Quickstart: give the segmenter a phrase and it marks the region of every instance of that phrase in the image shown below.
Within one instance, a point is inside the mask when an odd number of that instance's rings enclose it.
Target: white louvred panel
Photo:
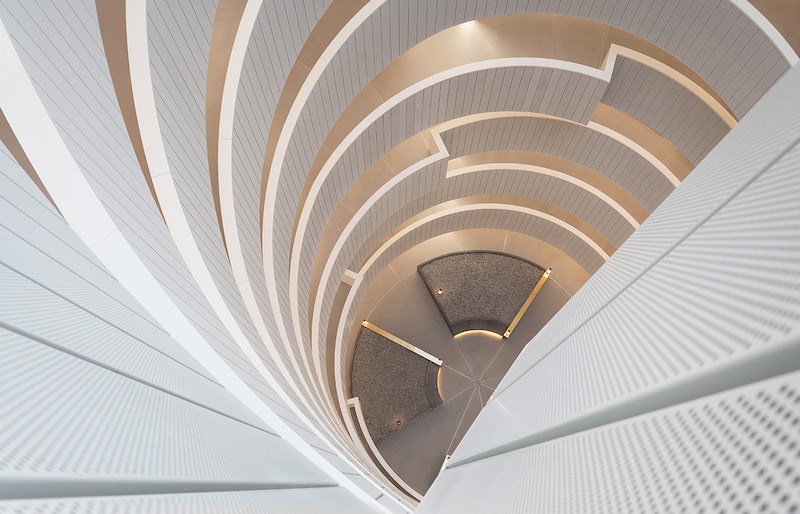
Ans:
[[[261,491],[243,491],[153,495],[119,496],[10,502],[6,504],[0,503],[0,514],[141,514],[159,512],[206,514],[280,514],[288,512],[295,514],[315,514],[323,511],[330,514],[355,514],[373,512],[339,486],[318,488],[284,489]]]
[[[0,391],[0,482],[4,483],[3,499],[14,498],[18,495],[43,496],[112,494],[116,491],[145,492],[149,490],[168,492],[193,491],[246,485],[251,489],[268,488],[283,484],[330,484],[331,480],[283,440],[276,436],[44,345],[15,333],[0,328],[0,374],[3,378],[3,387]]]
[[[437,480],[420,506],[419,513],[492,512],[502,513],[643,512],[798,512],[800,506],[800,373],[796,372],[715,395],[472,463],[447,469]]]

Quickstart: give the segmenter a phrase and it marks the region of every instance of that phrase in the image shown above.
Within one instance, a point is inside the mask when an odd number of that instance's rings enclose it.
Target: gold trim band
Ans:
[[[541,289],[551,273],[552,269],[548,268],[539,280],[531,293],[513,320],[506,331],[503,335],[504,338],[508,338],[519,322]]]
[[[416,347],[405,341],[382,329],[364,320],[362,326],[384,337],[409,350],[441,367],[443,362],[442,360]]]

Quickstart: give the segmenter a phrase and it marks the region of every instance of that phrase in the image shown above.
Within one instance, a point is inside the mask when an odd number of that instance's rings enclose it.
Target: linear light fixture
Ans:
[[[471,329],[459,333],[454,335],[454,338],[458,338],[466,334],[473,334],[478,333],[498,338],[502,338],[503,336],[495,332],[489,330],[481,329]]]
[[[400,338],[364,320],[362,322],[362,326],[384,337],[405,348],[430,361],[439,366],[441,366],[443,362],[442,360],[414,346]]]
[[[504,338],[508,338],[511,334],[542,287],[545,282],[549,277],[551,273],[551,268],[548,268],[539,280],[531,293],[513,320],[503,335]]]

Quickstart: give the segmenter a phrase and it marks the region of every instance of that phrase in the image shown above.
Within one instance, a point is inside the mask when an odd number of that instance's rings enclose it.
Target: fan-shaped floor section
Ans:
[[[359,398],[366,426],[373,440],[377,442],[408,425],[411,421],[425,413],[441,402],[435,390],[438,367],[427,360],[366,327],[362,327],[357,338],[351,372],[351,396]]]
[[[469,251],[450,254],[433,259],[420,265],[418,270],[453,335],[470,330],[487,330],[503,335],[543,275],[545,270],[529,261],[512,255],[486,251]]]

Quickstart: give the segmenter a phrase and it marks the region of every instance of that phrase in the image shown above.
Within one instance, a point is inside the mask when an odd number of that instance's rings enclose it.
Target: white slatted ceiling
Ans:
[[[314,94],[319,96],[318,100],[311,100],[304,116],[316,122],[299,125],[296,133],[302,133],[305,127],[311,131],[298,136],[305,141],[297,146],[308,149],[295,164],[299,166],[292,175],[308,170],[311,161],[324,136],[324,127],[331,127],[337,115],[330,115],[332,107],[338,105],[337,113],[341,113],[354,94],[366,85],[369,75],[364,73],[364,62],[378,61],[376,69],[381,69],[413,44],[431,35],[434,28],[438,30],[469,19],[513,12],[557,12],[564,7],[558,2],[521,2],[516,5],[479,6],[486,10],[476,10],[476,5],[442,0],[436,4],[408,5],[404,3],[390,2],[379,9],[371,18],[372,23],[366,24],[357,30],[348,43],[354,47],[342,51],[323,76]],[[733,6],[720,0],[697,7],[690,2],[674,2],[666,6],[656,2],[638,6],[634,13],[624,7],[624,2],[606,2],[598,12],[596,4],[589,2],[570,4],[567,14],[578,15],[619,26],[663,46],[681,58],[685,58],[690,66],[709,62],[704,52],[726,52],[733,48],[749,57],[768,50],[769,57],[759,63],[747,62],[732,58],[725,59],[726,70],[740,66],[759,69],[759,73],[743,72],[732,74],[741,80],[749,79],[751,83],[732,86],[727,75],[725,85],[728,92],[744,90],[748,96],[758,98],[769,85],[760,84],[757,96],[753,94],[754,86],[753,81],[775,80],[787,67],[778,53],[752,23]],[[739,38],[736,47],[706,46],[700,43],[725,39],[727,31],[711,20],[722,15],[727,23],[741,24],[740,31],[748,28],[750,38]],[[361,80],[358,87],[348,87],[347,83],[337,89],[330,87],[327,82],[341,84],[340,66],[344,64],[350,64],[349,80]],[[686,33],[686,39],[664,38],[664,26]],[[680,24],[684,17],[682,9],[694,12],[693,24]],[[723,68],[717,59],[718,66],[701,68],[711,74]],[[406,38],[407,31],[396,30],[398,27],[419,29],[410,37]],[[366,54],[356,51],[360,45],[366,46]],[[295,194],[300,186],[296,184],[290,191]],[[696,32],[702,33],[702,37],[689,37]],[[328,79],[326,74],[337,74]],[[660,24],[653,23],[658,16]],[[374,29],[379,24],[382,30]],[[324,109],[315,108],[324,105]]]
[[[630,59],[622,57],[617,59],[611,82],[601,101],[632,116],[647,125],[672,143],[691,161],[696,164],[727,134],[729,128],[722,119],[693,93],[668,77],[651,68]]]
[[[585,127],[557,120],[528,117],[513,117],[476,122],[444,132],[442,138],[452,158],[482,152],[498,150],[521,150],[548,153],[577,162],[606,176],[625,189],[651,213],[675,188],[653,165],[631,149],[611,138]]]

